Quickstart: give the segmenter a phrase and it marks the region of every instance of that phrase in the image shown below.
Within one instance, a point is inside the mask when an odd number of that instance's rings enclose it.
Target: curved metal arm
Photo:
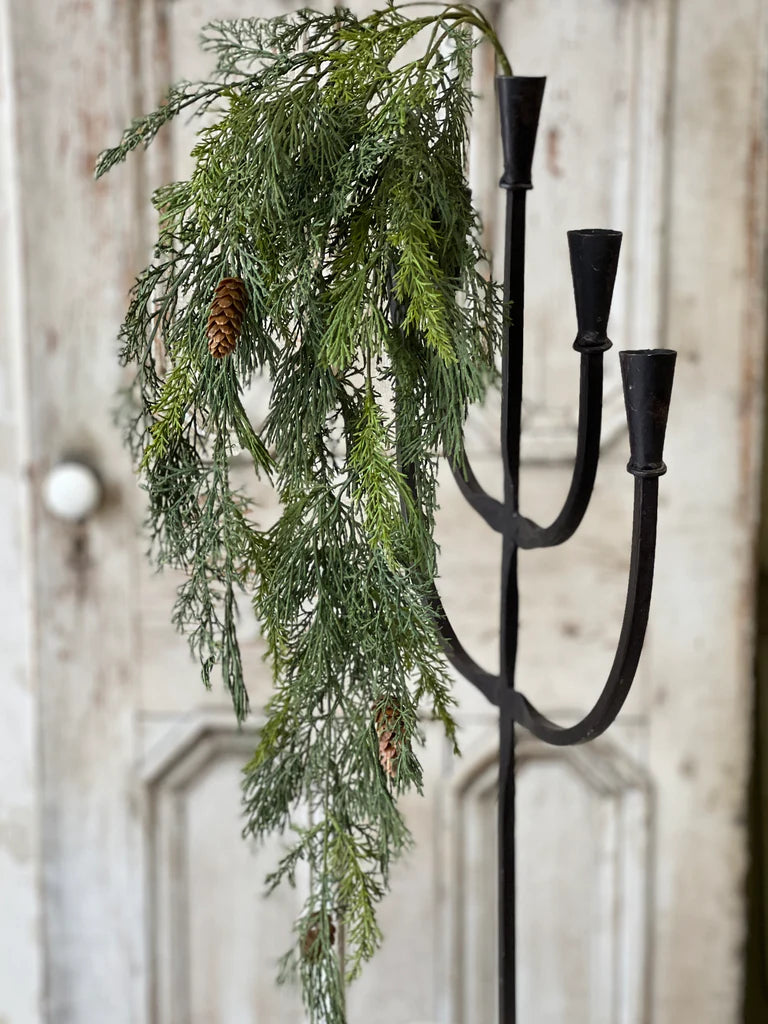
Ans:
[[[499,677],[481,668],[468,653],[461,643],[449,620],[436,588],[430,598],[430,604],[437,617],[439,630],[444,643],[447,658],[460,674],[474,685],[493,705],[498,705],[500,700]]]
[[[496,532],[502,532],[504,508],[503,504],[486,493],[477,479],[468,461],[466,455],[462,450],[463,469],[457,461],[450,462],[452,472],[461,493],[470,505],[484,520]]]
[[[543,527],[531,520],[521,516],[516,517],[512,525],[512,538],[519,548],[528,549],[558,545],[569,539],[579,526],[588,507],[592,492],[599,458],[601,427],[603,376],[603,352],[582,352],[580,370],[580,388],[577,449],[571,485],[561,512],[550,526]]]
[[[623,623],[615,659],[605,686],[593,709],[578,723],[569,727],[561,727],[544,716],[518,691],[506,691],[503,700],[516,721],[538,738],[550,744],[559,746],[574,745],[594,739],[606,730],[615,719],[629,694],[641,653],[648,619],[652,588],[656,537],[658,494],[658,477],[636,476],[630,573]]]

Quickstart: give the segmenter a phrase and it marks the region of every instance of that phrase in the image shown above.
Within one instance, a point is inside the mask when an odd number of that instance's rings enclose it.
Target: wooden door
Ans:
[[[145,259],[152,232],[147,196],[153,184],[184,172],[189,132],[175,127],[151,153],[93,185],[93,160],[133,114],[154,104],[169,81],[204,71],[194,38],[210,17],[278,13],[281,0],[0,0],[0,284],[4,313],[0,342],[1,420],[0,630],[5,670],[0,693],[0,1016],[1,1024],[297,1024],[303,1019],[295,993],[273,987],[274,961],[286,945],[301,892],[262,899],[262,879],[281,842],[255,850],[240,839],[238,772],[253,746],[268,685],[256,625],[243,623],[254,717],[238,732],[223,692],[203,693],[184,646],[167,625],[174,579],[153,576],[142,558],[141,499],[109,414],[119,376],[114,341],[131,281]],[[565,230],[602,225],[626,232],[611,329],[617,348],[668,345],[680,351],[661,501],[657,581],[648,643],[631,700],[608,739],[578,750],[552,750],[520,737],[520,1024],[737,1024],[741,999],[746,776],[750,714],[753,565],[764,333],[766,11],[760,0],[515,0],[490,7],[519,74],[549,74],[531,197],[523,499],[526,515],[552,518],[565,492],[573,450],[577,374]],[[399,868],[382,916],[386,939],[381,955],[349,994],[350,1024],[493,1024],[496,722],[478,695],[460,682],[463,758],[453,761],[435,734],[425,750],[426,797],[405,800],[418,847]],[[615,350],[606,386],[604,455],[593,506],[578,536],[565,547],[523,558],[520,684],[543,709],[571,717],[589,707],[611,663],[626,583],[632,502]],[[478,660],[494,668],[499,547],[445,479],[441,522],[443,595],[457,628]],[[40,488],[48,470],[67,454],[90,460],[105,482],[104,506],[82,526],[63,525],[43,511]],[[481,55],[471,175],[493,249],[501,244],[491,55]],[[492,491],[497,481],[497,411],[490,405],[474,416],[468,436],[477,472]]]

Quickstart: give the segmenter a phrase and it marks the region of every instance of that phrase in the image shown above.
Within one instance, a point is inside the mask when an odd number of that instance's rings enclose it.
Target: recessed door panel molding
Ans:
[[[652,802],[648,776],[642,766],[608,741],[577,748],[551,748],[521,734],[518,744],[518,891],[519,913],[518,950],[519,1012],[521,1021],[550,1024],[571,1020],[586,1024],[646,1024],[648,1008],[649,934],[652,822]],[[445,829],[440,847],[444,899],[442,924],[446,1002],[441,1011],[440,1021],[463,1024],[496,1019],[496,823],[498,752],[495,730],[489,730],[485,743],[474,743],[474,756],[451,778],[445,797]]]
[[[300,912],[305,894],[300,874],[296,890],[284,885],[268,899],[264,895],[264,877],[276,864],[288,839],[275,838],[260,846],[242,839],[241,770],[257,742],[258,724],[241,729],[224,713],[202,712],[170,726],[166,734],[157,739],[143,761],[141,772],[146,802],[147,918],[148,954],[148,1018],[151,1024],[194,1024],[199,1021],[259,1024],[265,1020],[304,1024],[300,995],[293,986],[276,987],[277,958],[291,946],[293,922]]]
[[[642,348],[660,345],[663,335],[663,303],[666,123],[669,75],[669,24],[672,6],[665,1],[625,3],[610,0],[517,1],[484,6],[497,25],[516,74],[547,76],[528,213],[526,300],[526,372],[523,413],[522,457],[529,462],[570,462],[574,453],[578,404],[578,357],[571,347],[576,331],[566,234],[572,228],[609,227],[625,232],[609,332],[617,348]],[[494,62],[490,53],[477,62],[476,87],[479,92],[471,157],[471,183],[482,212],[497,279],[503,262],[503,191],[497,187],[501,164],[494,98]],[[602,444],[608,445],[626,430],[616,351],[607,356]],[[498,403],[489,401],[486,408],[472,414],[467,442],[473,451],[498,449]]]

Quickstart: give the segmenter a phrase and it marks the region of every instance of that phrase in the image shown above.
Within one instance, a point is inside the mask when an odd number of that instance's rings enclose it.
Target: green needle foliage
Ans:
[[[391,5],[361,20],[346,9],[216,23],[204,29],[203,45],[217,60],[210,81],[174,86],[161,108],[133,122],[118,145],[99,156],[100,176],[185,110],[218,115],[214,124],[199,130],[191,179],[167,184],[153,195],[160,230],[152,262],[138,278],[122,329],[122,360],[135,371],[125,408],[126,435],[148,494],[153,558],[186,571],[173,616],[200,660],[206,686],[218,664],[240,720],[249,710],[237,637],[237,601],[248,594],[261,624],[275,680],[257,750],[245,770],[246,833],[252,837],[291,830],[295,838],[268,885],[309,877],[309,894],[282,974],[298,971],[311,1021],[344,1024],[344,982],[356,977],[381,940],[375,916],[394,860],[411,841],[395,798],[409,787],[421,788],[419,715],[434,714],[454,739],[449,679],[429,595],[437,572],[433,529],[439,454],[460,458],[462,430],[469,404],[482,399],[493,377],[502,321],[500,295],[484,274],[479,221],[465,177],[475,29],[491,40],[508,72],[498,41],[480,12],[466,5],[441,6],[419,18]],[[225,276],[243,280],[249,303],[236,349],[222,360],[210,355],[205,332],[214,290]],[[230,483],[229,460],[236,451],[249,452],[256,472],[273,481],[282,513],[272,528],[260,530],[247,501]],[[240,397],[256,374],[268,374],[272,384],[268,418],[258,430],[249,422]],[[392,777],[382,769],[376,724],[383,715],[396,752]],[[333,921],[344,931],[344,963],[339,959]]]

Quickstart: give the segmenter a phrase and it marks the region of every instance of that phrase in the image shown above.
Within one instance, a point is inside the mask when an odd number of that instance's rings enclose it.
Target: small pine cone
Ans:
[[[320,914],[317,913],[313,915],[312,922],[306,932],[302,944],[302,952],[305,957],[309,959],[316,958],[319,952],[318,940],[321,934]],[[327,926],[328,930],[329,944],[333,946],[336,934],[336,929],[330,914],[327,916]]]
[[[245,284],[240,278],[229,277],[221,280],[216,288],[208,319],[206,331],[210,353],[214,358],[223,358],[233,351],[238,341],[248,300]]]
[[[377,711],[376,718],[376,729],[379,741],[379,759],[385,773],[390,779],[395,777],[399,751],[395,742],[393,726],[396,712],[391,705]]]

